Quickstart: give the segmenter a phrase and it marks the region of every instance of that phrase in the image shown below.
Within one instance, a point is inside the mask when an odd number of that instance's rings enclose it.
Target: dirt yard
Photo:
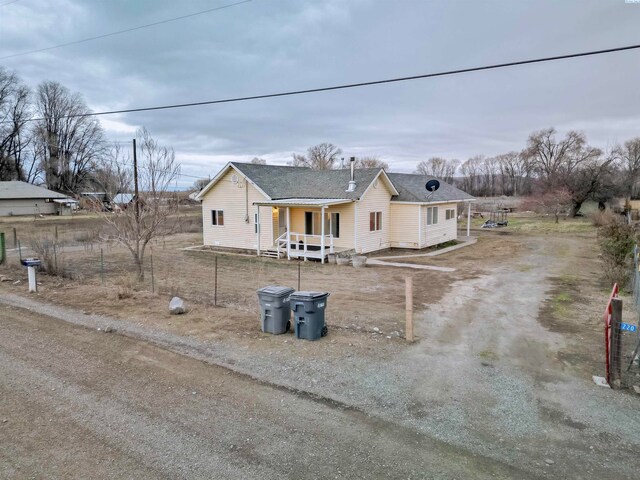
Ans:
[[[590,376],[604,374],[601,316],[611,287],[602,280],[595,230],[586,219],[566,220],[556,225],[544,217],[514,217],[506,229],[479,230],[480,220],[473,223],[477,244],[435,257],[418,257],[401,261],[452,267],[454,272],[424,271],[382,266],[363,269],[311,263],[301,264],[301,288],[331,291],[328,310],[329,336],[320,342],[298,342],[290,335],[273,336],[260,333],[255,288],[272,283],[297,286],[297,263],[218,254],[218,307],[212,306],[214,254],[178,251],[177,247],[196,241],[188,233],[153,247],[155,293],[151,293],[149,272],[142,288],[126,283],[125,253],[112,246],[106,248],[105,287],[101,283],[98,252],[72,251],[64,261],[78,272],[75,280],[41,276],[41,292],[26,299],[25,273],[14,265],[0,271],[13,281],[0,282],[1,301],[82,324],[111,325],[127,336],[146,338],[161,346],[243,372],[260,379],[351,406],[414,429],[438,439],[501,460],[545,478],[635,478],[640,435],[640,422],[637,417],[638,397],[630,391],[613,391],[594,386]],[[402,338],[404,322],[404,277],[414,276],[417,343],[408,346]],[[165,309],[172,293],[183,294],[193,308],[186,316],[170,317]],[[625,296],[625,319],[634,324],[638,318]]]

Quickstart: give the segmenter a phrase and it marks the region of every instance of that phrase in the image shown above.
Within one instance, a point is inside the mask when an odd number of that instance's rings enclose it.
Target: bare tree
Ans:
[[[31,142],[30,132],[27,125],[31,113],[30,96],[30,90],[15,74],[7,71],[0,67],[0,180],[29,180],[29,175],[25,174],[25,169],[30,170],[29,152],[28,148]]]
[[[534,133],[530,135],[525,153],[538,177],[540,185],[551,191],[560,188],[567,188],[573,197],[572,217],[576,215],[584,201],[591,197],[601,197],[605,192],[605,180],[610,172],[611,159],[603,159],[601,150],[587,145],[586,138],[582,132],[569,131],[564,139],[557,139],[555,128],[549,128]]]
[[[525,210],[531,210],[539,213],[550,214],[554,215],[555,223],[558,223],[560,215],[566,214],[573,204],[572,193],[567,189],[561,187],[526,197],[521,204],[521,208]]]
[[[114,144],[111,148],[107,156],[107,160],[97,167],[92,176],[93,181],[99,185],[100,189],[106,193],[108,199],[111,200],[119,193],[131,193],[132,183],[132,168],[131,170],[132,161],[128,153],[124,152],[120,145]]]
[[[36,137],[39,144],[37,151],[43,155],[42,161],[47,185],[50,189],[74,193],[78,191],[99,162],[104,158],[105,146],[103,131],[98,121],[91,117],[91,112],[79,94],[73,94],[64,86],[56,82],[43,82],[38,87],[36,97],[36,109],[41,119],[36,126]]]
[[[460,172],[462,176],[462,186],[463,190],[473,195],[478,195],[479,191],[479,184],[480,182],[482,165],[485,157],[481,155],[477,155],[464,162],[460,167]]]
[[[388,163],[384,162],[379,158],[375,156],[364,156],[362,157],[357,157],[355,161],[355,168],[361,169],[370,168],[383,169],[386,171],[390,170]]]
[[[176,216],[178,205],[169,194],[173,184],[180,174],[180,166],[176,161],[173,149],[161,146],[153,139],[148,131],[143,128],[137,132],[137,136],[140,141],[140,154],[138,178],[139,184],[139,197],[134,199],[134,205],[116,214],[103,214],[104,220],[110,229],[114,238],[129,250],[136,266],[138,280],[144,279],[144,263],[147,246],[154,238],[172,233],[177,228],[177,221]],[[130,172],[132,178],[134,172]]]
[[[197,191],[201,191],[211,180],[210,178],[201,178],[203,179],[198,179],[194,182],[193,189],[193,190]]]
[[[439,157],[434,157],[424,160],[419,163],[416,168],[415,173],[422,175],[436,177],[441,179],[449,183],[453,182],[456,173],[460,165],[460,161],[455,159],[450,160]]]
[[[531,173],[528,159],[523,153],[513,151],[505,154],[499,155],[496,158],[498,162],[502,179],[503,194],[516,196],[519,194],[523,194],[527,193],[529,188],[530,174]]]
[[[640,137],[635,137],[621,145],[617,145],[612,151],[612,158],[615,165],[621,171],[621,182],[624,194],[628,198],[636,198],[638,195],[638,188],[640,180]]]
[[[341,149],[330,143],[323,143],[309,148],[306,155],[293,154],[292,159],[289,163],[289,165],[299,167],[307,167],[316,170],[329,170],[335,167],[338,157],[342,153]]]
[[[254,157],[250,162],[251,164],[266,165],[267,163],[267,161],[265,159],[257,157]]]

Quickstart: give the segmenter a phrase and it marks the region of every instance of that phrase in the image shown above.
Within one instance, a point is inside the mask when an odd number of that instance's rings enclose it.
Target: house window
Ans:
[[[370,231],[377,231],[382,230],[382,212],[370,212]]]
[[[438,222],[438,207],[427,207],[427,225],[437,224]]]
[[[259,230],[259,226],[258,215],[257,213],[254,213],[254,233],[256,233],[257,234]]]
[[[331,217],[331,232],[334,238],[339,238],[340,236],[340,215],[338,212],[330,213]]]
[[[455,219],[456,217],[456,210],[454,209],[446,209],[446,214],[445,212],[446,220]]]
[[[212,225],[217,226],[224,226],[224,215],[222,210],[213,210],[211,211],[212,217]]]

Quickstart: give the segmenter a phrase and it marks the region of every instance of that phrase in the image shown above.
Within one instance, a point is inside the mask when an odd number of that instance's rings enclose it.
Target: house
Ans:
[[[203,240],[205,245],[255,251],[258,255],[293,258],[314,258],[323,261],[329,253],[352,252],[364,254],[392,247],[419,249],[457,239],[457,208],[459,203],[475,201],[473,197],[450,185],[440,181],[440,189],[429,193],[424,186],[430,178],[420,175],[386,173],[383,169],[355,169],[352,161],[350,169],[316,171],[308,168],[230,162],[226,165],[196,197],[202,202],[203,216]]]
[[[135,195],[130,193],[119,193],[114,196],[111,202],[112,207],[124,210],[134,201]]]
[[[0,216],[29,215],[46,215],[50,214],[67,215],[71,214],[77,201],[66,196],[66,195],[56,192],[28,183],[20,181],[0,181]]]

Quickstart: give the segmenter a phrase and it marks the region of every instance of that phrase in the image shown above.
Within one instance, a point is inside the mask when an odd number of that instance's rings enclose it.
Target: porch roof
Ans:
[[[344,204],[353,202],[355,200],[347,199],[323,199],[301,198],[290,198],[286,199],[283,199],[255,202],[254,205],[263,206],[313,206],[320,207],[324,206]]]

